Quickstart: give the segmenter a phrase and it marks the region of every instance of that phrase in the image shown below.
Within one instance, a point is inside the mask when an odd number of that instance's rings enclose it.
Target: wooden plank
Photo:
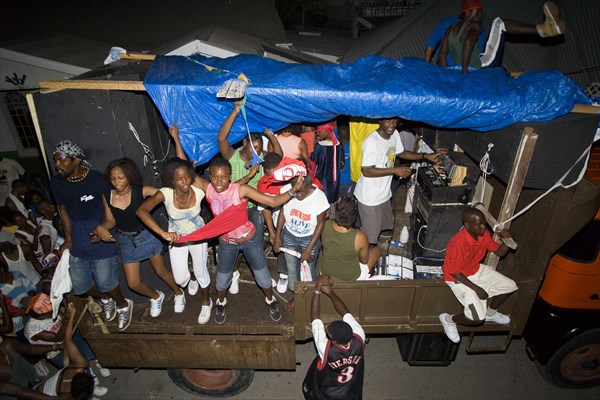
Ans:
[[[157,56],[153,54],[133,53],[121,53],[123,54],[119,54],[120,59],[124,59],[143,60],[154,60]]]
[[[483,213],[488,224],[489,225],[493,227],[499,224],[491,214],[485,207],[483,204],[479,204],[474,207]],[[517,243],[511,238],[501,238],[505,245],[514,250],[518,249],[517,248]],[[503,229],[503,226],[499,226],[499,228]]]
[[[575,104],[571,112],[579,113],[594,114],[600,114],[600,107],[596,106],[590,105]]]
[[[42,134],[41,129],[33,96],[35,92],[30,93],[26,94],[26,98],[36,133],[42,157],[44,162],[44,166],[46,171],[47,177],[51,177],[52,175],[49,169],[50,164],[47,158],[43,140],[42,139]],[[52,164],[54,161],[52,159]]]
[[[496,220],[499,224],[503,225],[505,229],[509,228],[511,222],[505,222],[514,215],[516,207],[535,147],[538,136],[531,127],[526,127],[523,131],[521,140],[514,159],[513,167],[502,204],[500,208],[500,214]],[[489,253],[485,263],[495,269],[498,265],[499,259],[495,254]],[[498,240],[499,238],[497,234],[494,234],[494,239]]]
[[[40,81],[39,85],[42,90],[72,89],[85,90],[113,90],[136,91],[146,91],[142,81],[115,81],[101,80],[103,81],[95,80],[64,80],[62,81]]]

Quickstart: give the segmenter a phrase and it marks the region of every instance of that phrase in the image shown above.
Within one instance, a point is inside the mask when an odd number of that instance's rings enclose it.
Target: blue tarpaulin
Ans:
[[[341,115],[374,118],[397,116],[408,120],[419,121],[435,127],[469,129],[479,131],[496,130],[518,122],[548,121],[567,113],[577,104],[590,104],[590,100],[577,85],[558,71],[538,71],[526,73],[517,78],[512,78],[501,68],[477,70],[465,75],[459,70],[445,69],[415,58],[394,60],[373,56],[365,57],[354,62],[337,65],[289,64],[252,55],[240,55],[226,59],[201,57],[158,56],[146,76],[144,85],[168,126],[172,123],[179,127],[182,146],[190,158],[201,163],[209,161],[218,151],[216,138],[219,128],[234,107],[232,101],[217,99],[216,94],[223,83],[243,72],[250,80],[246,94],[246,108],[249,127],[252,132],[261,132],[265,129],[278,130],[292,123],[326,121]],[[229,137],[230,143],[241,141],[248,132],[242,116],[237,117]]]

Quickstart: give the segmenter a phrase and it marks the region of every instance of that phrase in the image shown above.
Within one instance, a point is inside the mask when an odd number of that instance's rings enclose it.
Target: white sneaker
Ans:
[[[183,291],[181,295],[175,295],[174,300],[174,313],[181,313],[185,310],[186,301],[184,292]]]
[[[460,343],[460,336],[457,329],[456,324],[452,322],[448,322],[448,320],[451,320],[451,316],[447,313],[443,313],[439,315],[439,319],[443,326],[446,336],[454,343]]]
[[[133,305],[133,301],[129,299],[125,299],[128,305],[121,309],[117,309],[118,331],[124,331],[130,324],[132,319]]]
[[[158,299],[150,299],[151,307],[150,312],[150,316],[154,318],[158,317],[161,313],[162,309],[162,304],[164,300],[165,296],[163,292],[157,290],[157,291],[159,295]]]
[[[496,312],[493,316],[486,316],[486,322],[494,322],[498,324],[501,324],[505,325],[509,324],[511,320],[509,316],[501,313],[500,312]]]
[[[94,388],[93,395],[96,396],[101,397],[107,394],[108,390],[108,388],[107,387],[99,386],[95,386]]]
[[[240,275],[239,271],[234,271],[233,274],[232,281],[229,289],[229,293],[231,294],[235,294],[239,293],[239,281]]]
[[[192,296],[196,295],[199,289],[199,284],[197,280],[193,280],[191,278],[188,284],[188,293],[191,297]]]
[[[277,283],[277,288],[276,288],[278,293],[282,294],[286,293],[286,292],[288,288],[288,275],[286,274],[279,274],[279,279]]]
[[[111,374],[110,370],[107,368],[103,368],[100,364],[98,360],[97,359],[91,361],[91,365],[94,365],[97,369],[102,377],[109,377]],[[91,367],[90,365],[90,369],[91,371]]]
[[[200,315],[199,313],[198,322],[200,324],[204,324],[209,321],[211,313],[212,307],[213,309],[213,303],[211,298],[210,301],[209,305],[202,305]]]

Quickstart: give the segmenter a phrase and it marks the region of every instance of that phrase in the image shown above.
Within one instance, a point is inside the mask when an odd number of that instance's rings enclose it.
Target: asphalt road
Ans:
[[[395,338],[371,338],[366,347],[366,371],[363,395],[365,399],[476,399],[497,400],[501,399],[556,400],[572,399],[583,400],[600,399],[600,388],[582,390],[562,389],[553,386],[543,379],[535,365],[526,355],[524,339],[514,339],[507,352],[503,354],[467,355],[464,350],[466,338],[461,343],[456,361],[446,367],[412,367],[402,361]],[[200,398],[181,389],[170,380],[165,370],[149,370],[113,369],[110,378],[101,378],[102,384],[109,388],[109,392],[101,399],[130,399],[183,400]],[[301,384],[307,369],[316,353],[313,342],[296,345],[297,371],[257,371],[249,389],[229,399],[302,399]]]

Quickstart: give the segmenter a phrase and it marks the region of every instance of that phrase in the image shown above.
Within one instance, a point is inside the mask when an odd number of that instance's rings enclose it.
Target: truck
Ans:
[[[554,326],[556,322],[541,317],[540,302],[547,297],[544,290],[538,295],[550,258],[594,216],[600,203],[600,185],[585,177],[579,177],[600,118],[596,109],[579,106],[570,113],[549,122],[518,123],[490,132],[435,128],[424,125],[417,129],[418,135],[432,147],[458,146],[474,163],[484,156],[488,143],[496,145],[495,171],[487,179],[490,196],[487,208],[500,224],[536,200],[529,210],[513,221],[510,228],[519,244],[518,250],[498,261],[497,269],[514,280],[519,288],[499,310],[512,317],[509,325],[486,324],[476,327],[460,327],[460,333],[467,336],[467,353],[506,351],[513,337],[525,335],[530,352],[546,376],[553,382],[577,387],[600,384],[598,348],[598,288],[590,297],[590,307],[566,320],[563,330],[552,349],[542,351],[547,326]],[[105,323],[90,311],[78,326],[102,364],[108,367],[148,368],[166,368],[172,380],[185,390],[205,396],[225,397],[239,393],[249,386],[255,369],[295,370],[295,343],[311,340],[310,300],[314,282],[298,282],[295,291],[295,308],[277,323],[272,322],[261,307],[261,296],[258,290],[245,290],[244,297],[229,296],[228,324],[217,325],[211,321],[205,325],[196,324],[197,307],[190,306],[180,315],[165,309],[159,319],[150,318],[146,300],[129,291],[121,278],[124,295],[136,300],[132,322],[127,331],[119,332],[114,323]],[[114,158],[129,157],[140,166],[146,184],[158,186],[160,162],[173,154],[165,124],[143,85],[144,76],[153,61],[146,59],[122,60],[70,80],[40,82],[41,91],[26,96],[49,172],[54,144],[68,136],[85,149],[93,166],[101,168]],[[448,365],[456,354],[456,347],[445,338],[438,317],[441,312],[458,313],[461,307],[443,280],[432,276],[428,279],[372,280],[335,285],[337,292],[369,335],[395,335],[409,364]],[[321,314],[325,323],[337,317],[331,304],[324,299]],[[591,320],[597,324],[569,330],[572,319]],[[142,278],[160,287],[146,265],[142,270]],[[570,187],[551,186],[572,166],[563,178],[574,184]],[[491,334],[497,342],[480,344],[479,339]],[[75,299],[79,312],[86,310],[86,300]],[[590,350],[580,358],[577,351],[586,346]],[[469,193],[473,190],[466,183],[459,193]],[[422,355],[424,342],[433,354]],[[436,231],[428,226],[429,236],[436,237]],[[165,213],[159,209],[155,212],[158,219]],[[136,135],[132,135],[131,125],[138,127]],[[412,240],[420,241],[413,228]],[[596,261],[594,277],[600,276]],[[556,149],[561,149],[561,157],[556,157]],[[397,230],[404,224],[396,222]]]

